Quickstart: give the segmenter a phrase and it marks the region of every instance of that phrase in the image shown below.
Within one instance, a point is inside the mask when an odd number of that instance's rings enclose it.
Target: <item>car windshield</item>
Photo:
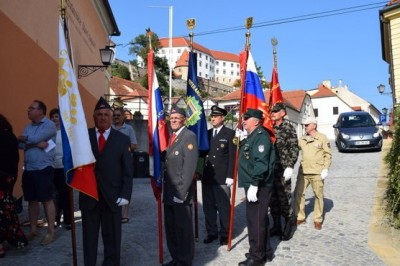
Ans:
[[[340,125],[342,128],[346,128],[365,127],[369,127],[376,126],[376,124],[372,117],[368,115],[352,115],[348,116],[344,116],[341,118]]]

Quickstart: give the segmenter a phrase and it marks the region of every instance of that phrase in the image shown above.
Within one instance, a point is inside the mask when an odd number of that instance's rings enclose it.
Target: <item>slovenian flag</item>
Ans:
[[[149,110],[148,127],[149,145],[150,167],[150,176],[152,176],[152,187],[156,198],[160,197],[162,185],[161,162],[161,153],[167,148],[169,135],[168,128],[166,122],[161,94],[155,70],[154,69],[154,54],[153,49],[149,51],[147,61],[148,59],[148,100]]]
[[[197,53],[189,52],[189,61],[187,85],[187,91],[186,100],[187,110],[186,108],[187,115],[187,119],[186,126],[192,131],[196,134],[197,138],[198,149],[201,151],[207,151],[209,148],[209,144],[207,130],[207,120],[204,112],[203,103],[200,97],[199,85],[197,77]]]
[[[247,58],[245,76],[244,74],[245,81],[241,83],[244,84],[243,92],[242,115],[249,108],[261,110],[263,112],[264,118],[263,126],[267,129],[270,135],[272,141],[274,142],[276,138],[273,129],[272,121],[270,118],[268,107],[265,98],[264,94],[254,61],[252,55],[250,51],[243,52],[248,54],[246,55],[241,55],[240,58]]]
[[[58,97],[61,120],[61,131],[63,150],[63,161],[67,184],[73,188],[98,200],[97,184],[94,172],[94,167],[95,159],[91,148],[86,121],[79,92],[76,78],[67,48],[64,27],[61,17],[59,23],[59,64],[58,87]]]

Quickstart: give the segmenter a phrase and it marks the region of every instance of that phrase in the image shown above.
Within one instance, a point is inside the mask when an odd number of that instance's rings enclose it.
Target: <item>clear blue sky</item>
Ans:
[[[225,31],[224,29],[244,26],[245,18],[252,16],[254,26],[251,30],[251,49],[255,62],[260,66],[267,80],[271,78],[273,59],[271,37],[277,38],[279,43],[277,47],[279,80],[283,91],[300,89],[307,90],[315,88],[324,80],[330,80],[333,86],[337,86],[340,80],[352,91],[374,105],[380,110],[384,107],[391,108],[391,97],[387,95],[380,95],[377,90],[377,86],[382,83],[386,86],[386,91],[390,91],[388,80],[388,65],[382,59],[379,19],[379,12],[389,1],[368,0],[364,1],[356,0],[337,1],[321,0],[293,1],[271,0],[250,0],[246,1],[224,0],[206,0],[194,1],[172,0],[139,0],[135,1],[109,0],[110,4],[122,36],[112,38],[116,44],[127,44],[139,34],[143,34],[148,27],[160,37],[168,37],[169,6],[173,6],[173,36],[187,36],[189,32],[186,27],[186,19],[195,17],[196,23],[194,41],[210,49],[224,51],[238,54],[244,47],[246,30]],[[126,61],[134,59],[128,52],[128,46],[118,46],[116,57]],[[292,18],[312,14],[320,18],[276,24],[269,23],[277,20],[288,21]],[[203,33],[223,30],[215,34],[203,34]],[[371,4],[365,7],[352,8]],[[149,6],[160,6],[155,8]]]

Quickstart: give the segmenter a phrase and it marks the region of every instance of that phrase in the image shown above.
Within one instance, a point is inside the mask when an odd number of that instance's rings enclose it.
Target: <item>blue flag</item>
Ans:
[[[201,151],[205,151],[209,149],[209,145],[207,131],[207,122],[206,117],[204,112],[203,103],[200,97],[199,85],[197,77],[197,53],[191,52],[189,54],[189,63],[187,85],[186,106],[187,104],[187,119],[186,126],[192,131],[196,134],[197,138],[198,149]]]

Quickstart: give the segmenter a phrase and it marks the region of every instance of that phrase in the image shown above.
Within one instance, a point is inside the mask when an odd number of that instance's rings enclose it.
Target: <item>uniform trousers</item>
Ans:
[[[100,228],[101,226],[101,230],[104,249],[104,257],[103,266],[115,266],[120,265],[121,237],[121,208],[116,211],[112,211],[105,201],[100,197],[99,201],[94,209],[86,210],[81,210],[82,216],[83,247],[84,249],[84,266],[96,266],[99,233]]]
[[[295,190],[296,198],[295,209],[294,213],[297,214],[297,220],[306,220],[305,209],[305,195],[307,187],[311,184],[314,194],[315,198],[314,205],[314,222],[323,223],[323,209],[324,205],[323,198],[323,191],[324,183],[321,178],[320,174],[304,174],[300,171],[297,178],[296,186]]]
[[[249,254],[251,258],[257,261],[263,261],[266,257],[266,252],[270,253],[271,249],[269,231],[268,209],[272,192],[272,188],[268,187],[259,187],[257,195],[258,201],[256,202],[252,202],[246,201],[246,214],[248,233],[249,244],[250,246],[249,250]],[[247,194],[247,189],[246,190],[246,196]]]
[[[273,217],[280,217],[281,215],[285,218],[290,218],[291,214],[291,202],[290,204],[291,196],[291,180],[285,181],[283,176],[284,170],[282,164],[275,164],[274,173],[274,180],[272,193],[271,200],[271,213]]]
[[[218,236],[218,230],[217,219],[219,215],[220,226],[219,235],[222,237],[227,237],[228,235],[229,220],[230,210],[230,189],[226,185],[210,184],[202,183],[202,189],[203,209],[205,216],[207,234],[213,236]]]
[[[172,258],[176,262],[178,266],[188,266],[192,265],[193,260],[194,256],[194,237],[191,205],[183,204],[176,204],[172,205],[164,204],[164,217],[165,229],[167,244],[170,253]]]

